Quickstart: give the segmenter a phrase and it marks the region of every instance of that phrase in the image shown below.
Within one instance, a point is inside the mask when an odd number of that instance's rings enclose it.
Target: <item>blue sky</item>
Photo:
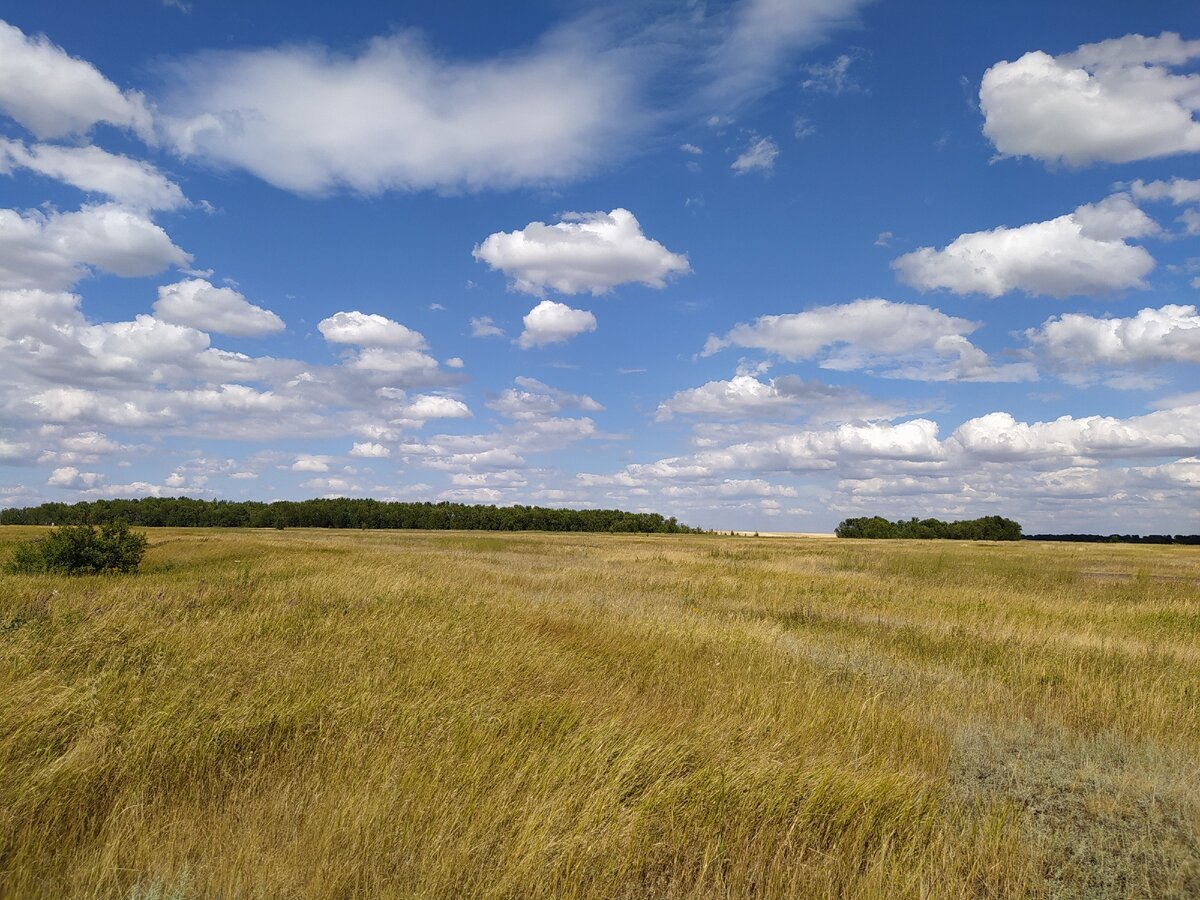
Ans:
[[[847,515],[1015,516],[1031,531],[1200,531],[1200,164],[1200,17],[1179,2],[992,5],[844,0],[738,0],[732,3],[579,4],[377,4],[39,3],[5,4],[0,54],[0,505],[143,495],[272,499],[330,495],[652,509],[707,527],[826,531]]]

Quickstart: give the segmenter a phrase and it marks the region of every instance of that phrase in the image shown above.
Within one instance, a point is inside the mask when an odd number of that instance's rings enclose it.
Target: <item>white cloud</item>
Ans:
[[[164,322],[145,314],[131,321],[88,324],[78,308],[78,298],[69,294],[27,290],[1,290],[0,295],[0,346],[9,378],[22,372],[39,379],[77,386],[173,376],[181,363],[195,362],[209,350],[209,337],[199,331]]]
[[[326,340],[332,343],[357,345],[362,347],[422,350],[427,346],[423,335],[395,321],[376,314],[367,314],[357,311],[342,311],[321,321],[318,325],[319,330]]]
[[[337,365],[314,365],[297,360],[247,356],[212,347],[208,333],[141,313],[129,321],[89,323],[79,308],[79,298],[71,294],[29,290],[0,290],[0,420],[8,424],[59,423],[83,430],[108,427],[264,441],[283,436],[323,436],[391,429],[390,420],[403,419],[402,428],[418,428],[426,417],[469,414],[456,400],[413,398],[398,405],[394,393],[409,387],[453,385],[460,377],[441,370],[436,360],[421,351],[375,347],[350,350]],[[60,465],[86,462],[64,452],[54,451]]]
[[[696,145],[691,143],[682,143],[679,148],[682,152],[693,155],[703,155],[703,149]]]
[[[417,395],[409,404],[398,411],[402,418],[421,422],[432,419],[463,419],[473,417],[470,409],[463,401],[453,398],[440,395]]]
[[[1200,450],[1200,405],[1155,412],[1126,419],[1098,415],[1079,418],[1065,415],[1051,422],[1020,423],[1010,413],[998,412],[968,420],[956,429],[950,439],[972,456],[989,460],[1056,458],[1066,461],[1096,457],[1149,457]]]
[[[808,76],[800,83],[803,89],[816,92],[837,94],[862,91],[861,87],[849,72],[850,68],[856,58],[848,54],[841,54],[830,64],[809,64],[803,68]]]
[[[1200,235],[1200,210],[1194,209],[1186,209],[1176,220],[1184,226],[1184,233],[1189,236],[1195,236]]]
[[[608,156],[634,123],[631,74],[618,55],[596,48],[583,27],[554,32],[531,51],[478,61],[451,61],[435,55],[420,38],[408,32],[372,39],[354,54],[341,54],[316,45],[204,53],[175,65],[177,88],[163,99],[166,133],[181,154],[245,169],[279,187],[300,192],[323,192],[343,186],[368,194],[389,190],[506,188],[574,177]]]
[[[1093,381],[1104,367],[1142,366],[1162,362],[1200,363],[1200,318],[1194,305],[1167,305],[1160,308],[1144,308],[1130,318],[1097,318],[1086,314],[1068,313],[1049,319],[1040,327],[1024,332],[1032,345],[1054,364],[1062,368],[1072,381]]]
[[[362,458],[387,458],[391,456],[391,450],[382,444],[373,442],[363,442],[359,443],[354,443],[349,453],[350,456]]]
[[[302,472],[323,473],[329,471],[329,465],[332,460],[330,456],[304,454],[297,457],[293,464],[290,466],[292,472]]]
[[[473,257],[508,275],[513,289],[541,296],[548,287],[565,294],[589,293],[602,294],[621,284],[638,283],[661,289],[670,277],[688,273],[691,269],[687,256],[670,251],[660,243],[645,236],[636,217],[626,209],[616,208],[610,212],[564,213],[555,225],[535,221],[519,231],[494,233],[474,248]]]
[[[1191,179],[1173,178],[1168,181],[1156,180],[1148,183],[1138,179],[1128,186],[1133,199],[1144,201],[1168,200],[1177,205],[1195,202],[1200,202],[1200,179]]]
[[[0,209],[0,288],[33,288],[56,290],[68,287],[87,275],[90,269],[99,269],[123,277],[153,275],[172,265],[187,265],[193,257],[173,244],[165,231],[137,211],[113,204],[100,204],[65,213]]]
[[[832,469],[845,461],[892,460],[926,463],[944,459],[946,452],[938,438],[938,424],[926,419],[914,419],[903,423],[844,424],[830,429],[802,430],[762,440],[739,442],[720,448],[703,450],[690,456],[664,459],[652,464],[636,464],[626,467],[624,474],[632,484],[642,484],[662,479],[677,480],[705,478],[731,471],[762,472],[814,471]]]
[[[581,487],[611,504],[643,503],[663,510],[719,508],[722,522],[738,514],[735,506],[724,502],[705,506],[701,499],[737,489],[722,484],[763,481],[767,475],[801,476],[799,496],[840,515],[1010,515],[1041,530],[1102,530],[1094,524],[1101,520],[1117,523],[1103,530],[1162,530],[1163,516],[1194,520],[1195,491],[1200,482],[1196,461],[1200,438],[1200,405],[1192,403],[1125,419],[1104,416],[1064,417],[1048,422],[1024,422],[1004,411],[971,418],[942,439],[938,425],[928,419],[789,430],[757,439],[738,438],[739,429],[729,429],[730,440],[704,443],[692,454],[630,465],[610,475],[584,473],[576,477]],[[1123,467],[1121,460],[1168,459],[1160,465]],[[831,475],[837,478],[831,491],[827,486]],[[1080,500],[1090,501],[1081,513]],[[1080,520],[1093,524],[1081,529]]]
[[[524,329],[516,342],[523,349],[567,341],[582,333],[596,331],[596,320],[592,312],[572,308],[564,304],[544,299],[523,317]]]
[[[91,431],[64,434],[62,428],[50,426],[39,429],[39,437],[49,444],[38,459],[40,463],[57,463],[63,465],[94,464],[104,458],[119,453],[127,453],[134,449],[110,439],[101,432]]]
[[[960,294],[980,293],[994,298],[1013,291],[1062,297],[1078,294],[1102,294],[1126,289],[1147,287],[1143,279],[1156,266],[1153,258],[1144,248],[1126,243],[1125,239],[1155,234],[1159,227],[1124,195],[1118,194],[1097,204],[1083,205],[1071,214],[1014,228],[1003,227],[961,235],[941,250],[929,246],[899,257],[892,263],[901,280],[921,290],[947,289]]]
[[[344,364],[351,369],[367,375],[377,377],[388,383],[400,380],[416,383],[427,382],[435,377],[438,370],[437,360],[423,352],[415,350],[397,350],[375,347],[367,347],[352,353]]]
[[[14,168],[23,168],[70,185],[84,192],[103,194],[122,205],[141,210],[169,210],[179,208],[187,202],[179,186],[165,177],[151,164],[124,156],[110,153],[94,146],[60,146],[40,143],[27,146],[20,141],[0,138],[0,173],[10,174]]]
[[[470,319],[471,333],[472,337],[482,338],[491,337],[501,337],[505,336],[504,330],[495,325],[491,317],[483,316],[485,317],[474,317]]]
[[[791,361],[820,357],[820,367],[842,371],[865,370],[884,377],[924,380],[1010,381],[1031,379],[1034,375],[1031,365],[1020,363],[995,366],[985,353],[965,338],[979,327],[979,323],[947,315],[931,307],[872,298],[790,314],[762,316],[752,323],[736,325],[724,338],[710,337],[702,353],[707,356],[731,346],[764,350]]]
[[[67,466],[54,469],[47,480],[47,485],[66,488],[83,489],[94,488],[102,484],[106,480],[103,474],[92,472],[81,472],[77,467]]]
[[[737,175],[741,175],[756,171],[767,173],[773,171],[776,158],[779,154],[779,147],[769,138],[752,138],[750,145],[732,162],[731,167]]]
[[[39,138],[59,138],[86,132],[94,125],[101,122],[131,129],[147,140],[151,137],[151,116],[141,95],[134,91],[123,92],[89,63],[71,56],[43,36],[27,36],[19,29],[0,20],[0,108]]]
[[[526,485],[531,470],[525,455],[546,453],[564,448],[580,441],[605,437],[590,417],[567,418],[556,414],[566,409],[596,411],[602,408],[589,397],[564,392],[529,378],[515,379],[520,390],[509,389],[487,404],[510,421],[489,434],[437,434],[425,442],[402,443],[398,449],[407,462],[412,459],[429,468],[451,473],[452,483],[460,487],[510,490]],[[513,496],[512,502],[520,501],[520,496]]]
[[[1200,150],[1200,125],[1193,116],[1200,107],[1198,76],[1171,71],[1200,57],[1200,41],[1182,41],[1177,34],[1165,33],[1156,38],[1133,35],[1079,47],[1077,51],[1056,58],[1042,51],[1029,52],[1015,61],[997,63],[982,76],[980,106],[985,118],[984,132],[1002,156],[1032,156],[1048,163],[1062,161],[1074,166],[1100,162],[1120,163]]]
[[[706,93],[710,101],[727,108],[734,108],[760,95],[777,84],[792,54],[801,49],[813,46],[825,39],[832,31],[853,22],[859,9],[866,5],[865,0],[745,0],[733,8],[731,26],[715,50],[710,65],[716,76]]]
[[[323,497],[339,497],[351,494],[359,494],[363,491],[355,482],[349,479],[338,477],[330,478],[315,478],[304,481],[301,486],[314,491],[320,492]]]
[[[216,287],[203,279],[192,279],[158,287],[159,298],[153,307],[156,318],[204,331],[240,337],[265,335],[285,329],[284,322],[275,313],[249,303],[242,294],[230,288]]]
[[[739,374],[729,380],[711,381],[699,387],[679,391],[659,405],[656,417],[658,421],[667,421],[678,415],[725,419],[788,418],[802,415],[828,417],[832,416],[844,421],[896,417],[901,413],[895,406],[871,400],[855,389],[825,384],[815,380],[806,381],[795,375],[782,376],[764,381],[750,374]]]
[[[511,419],[521,421],[542,420],[569,409],[591,412],[600,412],[605,408],[589,396],[572,394],[551,387],[535,379],[522,376],[515,379],[518,388],[509,388],[487,403],[488,407]]]
[[[0,465],[31,465],[38,456],[34,447],[27,443],[11,441],[0,437]]]

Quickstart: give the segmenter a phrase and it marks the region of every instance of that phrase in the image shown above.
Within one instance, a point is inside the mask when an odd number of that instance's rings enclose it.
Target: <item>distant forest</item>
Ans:
[[[845,519],[838,526],[835,533],[840,538],[885,538],[976,540],[1027,540],[1102,543],[1166,544],[1200,545],[1200,535],[1185,535],[1153,534],[1149,535],[1119,534],[1104,535],[1079,533],[1065,534],[1040,534],[1024,535],[1020,524],[1013,520],[997,516],[991,516],[970,520],[947,522],[936,519],[916,519],[892,521],[876,516]]]
[[[563,509],[522,506],[503,507],[449,503],[387,502],[369,499],[320,499],[271,502],[208,500],[181,497],[101,500],[71,504],[49,503],[34,507],[0,510],[0,525],[60,525],[97,524],[121,520],[137,526],[290,528],[447,529],[511,531],[613,532],[618,533],[702,533],[704,529],[692,528],[656,513],[635,513],[612,509]]]
[[[1133,534],[1112,534],[1108,535],[1090,534],[1035,534],[1023,536],[1027,540],[1052,541],[1068,541],[1094,543],[1174,544],[1191,545],[1200,545],[1200,535],[1194,534],[1189,535],[1181,534],[1174,535],[1164,534],[1137,535]]]
[[[1016,521],[998,516],[989,516],[976,519],[947,522],[933,518],[890,521],[879,516],[844,519],[837,527],[834,533],[840,538],[983,540],[1004,541],[1016,541],[1022,538],[1021,525]]]

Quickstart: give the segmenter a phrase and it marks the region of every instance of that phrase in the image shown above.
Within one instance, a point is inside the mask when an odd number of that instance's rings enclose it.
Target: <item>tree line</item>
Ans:
[[[934,539],[1012,541],[1020,540],[1022,536],[1022,526],[1016,521],[998,516],[988,516],[976,519],[948,522],[932,518],[889,521],[882,517],[875,516],[845,519],[836,527],[835,534],[840,538],[904,539]]]
[[[84,501],[72,504],[48,503],[33,507],[0,510],[0,524],[25,525],[95,525],[122,520],[134,526],[292,528],[449,529],[508,531],[541,531],[641,533],[702,533],[702,529],[692,528],[657,513],[636,513],[613,509],[562,509],[520,505],[503,507],[442,502],[394,502],[347,498],[273,502],[210,500],[176,497]]]
[[[1092,534],[1035,534],[1023,536],[1027,540],[1050,541],[1065,541],[1095,543],[1169,544],[1200,545],[1200,535],[1196,534],[1187,535],[1153,534],[1146,535],[1126,534],[1112,534],[1108,535]]]

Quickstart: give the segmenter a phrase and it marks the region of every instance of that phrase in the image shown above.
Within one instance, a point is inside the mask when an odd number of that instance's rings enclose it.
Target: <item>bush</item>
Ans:
[[[141,564],[148,540],[144,534],[130,531],[128,524],[122,520],[101,525],[98,529],[90,525],[67,526],[53,530],[43,538],[17,546],[9,568],[16,573],[92,574],[136,571]]]

